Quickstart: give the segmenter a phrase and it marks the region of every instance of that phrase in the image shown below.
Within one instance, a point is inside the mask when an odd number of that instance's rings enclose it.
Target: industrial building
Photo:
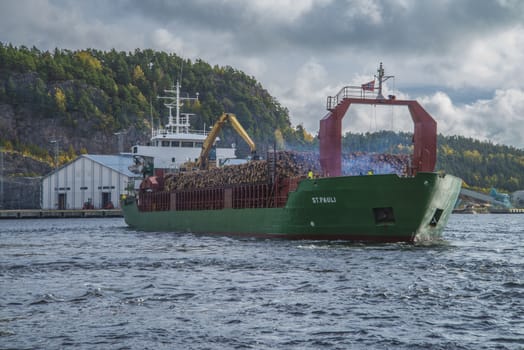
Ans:
[[[133,164],[133,156],[124,154],[116,155],[94,155],[84,154],[69,163],[57,169],[42,179],[41,209],[104,209],[119,208],[119,199],[121,195],[126,193],[126,189],[130,183],[133,187],[137,175],[129,171],[128,167]]]

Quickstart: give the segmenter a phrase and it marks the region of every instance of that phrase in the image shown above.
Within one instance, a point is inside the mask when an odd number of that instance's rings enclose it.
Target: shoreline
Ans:
[[[121,209],[76,209],[64,210],[42,209],[11,209],[7,210],[0,210],[0,219],[31,219],[54,218],[93,218],[116,217],[123,217]]]

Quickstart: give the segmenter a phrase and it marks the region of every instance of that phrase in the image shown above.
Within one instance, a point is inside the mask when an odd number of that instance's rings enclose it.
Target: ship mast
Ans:
[[[389,75],[389,76],[384,75],[383,63],[381,62],[380,61],[380,65],[377,71],[378,75],[379,76],[375,75],[375,78],[377,78],[379,83],[377,98],[378,99],[385,99],[382,93],[382,84],[389,79],[394,77],[393,75]]]
[[[189,133],[189,117],[195,114],[189,113],[180,113],[180,110],[183,105],[183,101],[198,101],[199,93],[197,92],[195,97],[180,97],[180,90],[181,86],[178,79],[175,86],[175,90],[163,90],[167,94],[175,94],[175,96],[158,96],[159,99],[164,99],[168,101],[163,105],[169,109],[168,124],[167,122],[166,129],[171,133]],[[174,117],[172,114],[172,109],[175,108],[176,114]]]

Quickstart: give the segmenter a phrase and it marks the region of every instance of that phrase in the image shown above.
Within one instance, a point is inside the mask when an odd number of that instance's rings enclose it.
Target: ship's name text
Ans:
[[[334,197],[312,197],[312,203],[315,204],[331,204],[336,203],[336,197],[332,196]]]

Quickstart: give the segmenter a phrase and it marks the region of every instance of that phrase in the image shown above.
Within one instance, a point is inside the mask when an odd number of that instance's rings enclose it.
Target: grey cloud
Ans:
[[[459,47],[472,38],[520,23],[524,17],[524,2],[518,1],[467,0],[445,1],[400,1],[383,0],[374,2],[381,16],[378,22],[355,10],[360,3],[354,0],[335,1],[325,4],[318,2],[309,10],[293,21],[274,19],[260,12],[256,12],[249,1],[220,1],[204,0],[182,1],[158,0],[154,1],[132,0],[103,1],[99,0],[80,2],[64,0],[30,2],[24,1],[4,1],[0,3],[2,23],[9,23],[17,30],[23,30],[23,26],[14,22],[13,17],[18,18],[20,23],[31,26],[31,20],[23,16],[35,18],[40,30],[35,36],[42,38],[47,31],[55,37],[68,39],[68,30],[74,31],[74,25],[67,21],[68,17],[76,18],[88,25],[122,23],[130,33],[161,26],[178,33],[185,31],[203,31],[208,33],[231,34],[235,39],[231,46],[235,52],[247,55],[255,55],[285,48],[289,50],[308,52],[323,50],[328,54],[345,50],[379,50],[413,54],[420,52],[441,52],[450,48]],[[54,30],[56,22],[73,25],[59,33]],[[46,18],[38,17],[39,13],[50,16]],[[354,16],[348,15],[353,10]]]
[[[408,50],[416,52],[424,51],[437,52],[467,42],[470,38],[511,26],[521,22],[524,17],[524,2],[502,2],[486,0],[430,1],[410,1],[408,7],[401,6],[400,2],[384,0],[376,2],[382,20],[376,23],[363,14],[349,17],[347,13],[359,4],[354,1],[334,1],[326,5],[318,4],[295,21],[279,21],[264,17],[263,13],[256,13],[250,10],[249,2],[208,1],[200,0],[186,2],[174,1],[150,1],[130,0],[118,2],[119,12],[130,12],[169,27],[176,23],[178,30],[182,26],[195,30],[206,30],[210,32],[224,32],[234,34],[238,43],[237,50],[254,54],[279,49],[284,45],[291,49],[308,51],[319,50],[338,50],[342,48],[391,50],[401,52]]]
[[[520,23],[524,17],[524,3],[522,2],[513,8],[504,7],[491,0],[479,1],[413,1],[407,9],[395,5],[395,1],[380,1],[382,21],[375,23],[364,17],[345,18],[344,15],[351,6],[351,2],[334,2],[330,6],[313,10],[300,20],[300,24],[283,33],[289,37],[290,42],[300,43],[313,49],[336,49],[342,47],[367,50],[374,49],[388,50],[408,54],[424,51],[437,52],[459,45],[475,37]]]

